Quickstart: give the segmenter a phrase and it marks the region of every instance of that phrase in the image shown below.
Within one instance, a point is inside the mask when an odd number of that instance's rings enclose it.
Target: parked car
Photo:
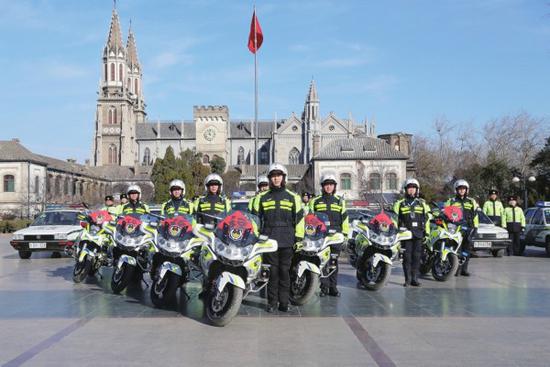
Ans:
[[[22,259],[27,259],[31,257],[32,252],[41,251],[51,251],[57,255],[64,250],[68,246],[73,246],[74,242],[82,229],[78,215],[81,211],[68,209],[70,210],[51,210],[40,213],[28,227],[15,232],[10,243],[13,248],[18,251],[19,255]]]
[[[476,235],[473,240],[473,248],[476,252],[485,250],[491,252],[494,257],[503,257],[506,248],[510,243],[509,235],[507,230],[494,224],[491,220],[482,210],[478,210],[479,226]]]
[[[545,248],[547,256],[550,256],[550,202],[546,201],[547,202],[537,202],[535,207],[529,208],[525,211],[526,227],[524,232],[520,237],[521,242],[527,246],[536,246]]]

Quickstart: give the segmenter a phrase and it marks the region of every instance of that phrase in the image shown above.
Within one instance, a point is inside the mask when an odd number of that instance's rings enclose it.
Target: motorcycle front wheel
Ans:
[[[452,253],[449,254],[444,262],[441,257],[441,253],[437,253],[434,259],[432,267],[432,275],[436,280],[441,281],[447,281],[451,276],[455,274],[458,268],[459,264],[458,258],[456,254]]]
[[[360,281],[365,288],[369,290],[376,291],[384,287],[388,280],[391,273],[391,265],[388,264],[380,260],[374,268],[371,261],[367,260],[365,264],[362,269],[357,271],[357,276]]]
[[[421,256],[420,263],[420,267],[419,269],[421,274],[424,275],[428,274],[431,270],[432,267],[431,258],[427,250],[424,249]]]
[[[127,263],[123,263],[121,267],[115,266],[111,281],[111,287],[114,293],[118,294],[127,287],[131,280],[133,275],[134,275],[135,267],[130,265]]]
[[[206,315],[210,322],[215,326],[225,326],[237,315],[243,298],[243,289],[236,287],[231,284],[227,284],[224,289],[220,292],[216,289],[211,290],[207,298],[206,309]]]
[[[174,304],[176,301],[176,294],[178,287],[180,283],[180,276],[169,271],[162,279],[154,281],[151,287],[150,294],[152,303],[157,307],[160,308],[164,307],[170,304]]]
[[[93,266],[90,256],[85,256],[84,260],[81,262],[82,261],[77,261],[74,266],[73,271],[73,281],[76,283],[80,283],[84,280],[85,280],[87,276],[91,274],[92,264]]]
[[[310,271],[305,271],[300,278],[297,275],[295,271],[291,273],[290,301],[294,305],[303,305],[308,302],[310,298],[314,295],[315,291],[319,288],[319,275],[314,273]]]

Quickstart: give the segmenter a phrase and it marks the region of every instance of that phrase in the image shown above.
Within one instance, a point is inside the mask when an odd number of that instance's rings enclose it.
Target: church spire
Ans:
[[[309,89],[309,91],[306,102],[318,102],[318,97],[315,82],[313,78],[312,78]]]
[[[135,37],[131,27],[131,21],[130,24],[127,42],[127,60],[128,66],[132,67],[136,66],[135,67],[139,68],[140,66],[138,57],[137,53],[137,49],[135,39]]]
[[[120,24],[118,16],[116,9],[116,4],[113,8],[110,28],[106,46],[106,49],[113,50],[119,50],[124,48],[122,41],[122,36],[120,28]]]

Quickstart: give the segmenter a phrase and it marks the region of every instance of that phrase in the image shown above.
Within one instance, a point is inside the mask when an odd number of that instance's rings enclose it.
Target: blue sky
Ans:
[[[479,125],[490,119],[524,110],[540,118],[550,116],[550,7],[547,1],[526,0],[400,1],[257,0],[258,16],[264,32],[264,43],[259,53],[261,118],[286,117],[293,111],[301,114],[310,79],[316,79],[323,117],[332,111],[343,118],[352,115],[357,120],[376,118],[378,134],[396,131],[419,133],[428,131],[436,117],[444,115],[452,122]],[[0,0],[0,104],[2,108],[0,139],[20,138],[27,147],[36,152],[60,158],[75,157],[81,162],[90,156],[102,51],[108,32],[112,7],[111,0],[51,1]],[[131,18],[144,74],[144,89],[149,119],[191,119],[193,105],[227,104],[232,118],[249,118],[253,116],[253,57],[246,47],[253,1],[117,0],[117,6],[125,38]]]

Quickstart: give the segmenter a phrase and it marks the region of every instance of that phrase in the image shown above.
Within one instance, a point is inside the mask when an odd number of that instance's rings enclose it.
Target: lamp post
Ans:
[[[512,178],[512,182],[515,183],[521,183],[519,182],[523,181],[524,203],[524,209],[527,209],[527,202],[528,190],[527,183],[529,182],[531,183],[536,181],[536,178],[533,176],[522,175],[522,178],[515,176]]]

